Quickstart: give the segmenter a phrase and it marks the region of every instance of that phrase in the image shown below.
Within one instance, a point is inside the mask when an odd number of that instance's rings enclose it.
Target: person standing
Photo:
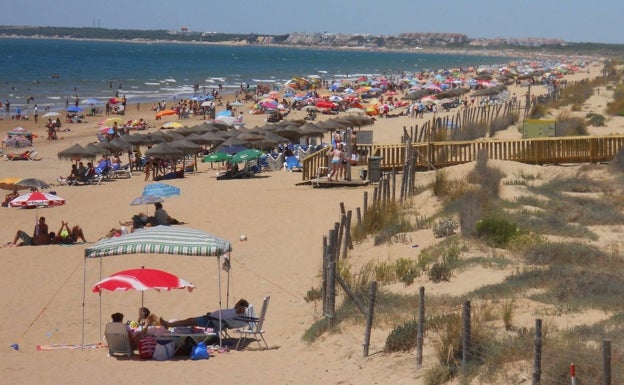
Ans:
[[[36,103],[34,106],[34,122],[37,123],[38,121],[38,106]]]

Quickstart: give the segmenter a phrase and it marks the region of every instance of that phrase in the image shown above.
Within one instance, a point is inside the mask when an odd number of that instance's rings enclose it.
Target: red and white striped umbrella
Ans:
[[[142,268],[120,271],[106,278],[95,284],[92,288],[93,293],[98,293],[103,290],[114,291],[120,291],[137,290],[142,291],[154,289],[159,291],[164,290],[181,289],[185,288],[191,291],[196,287],[193,284],[175,275],[161,270]]]
[[[10,207],[22,207],[59,206],[65,204],[65,199],[53,194],[36,191],[19,196],[8,203]]]

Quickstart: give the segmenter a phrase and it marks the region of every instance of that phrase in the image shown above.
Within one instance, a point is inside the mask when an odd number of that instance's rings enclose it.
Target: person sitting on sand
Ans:
[[[11,201],[19,196],[19,194],[16,188],[14,188],[13,191],[7,194],[6,195],[4,200],[1,205],[3,207],[8,207],[9,202],[11,202]]]
[[[51,243],[58,244],[72,244],[77,243],[79,239],[85,243],[87,242],[84,236],[83,231],[80,226],[76,225],[70,229],[67,221],[61,221],[61,226],[57,233],[55,237],[51,237]]]
[[[181,320],[168,322],[161,318],[160,319],[160,325],[168,328],[173,327],[178,327],[182,326],[211,328],[216,331],[219,331],[224,328],[235,328],[247,326],[249,321],[248,319],[244,319],[245,312],[249,306],[249,302],[244,299],[240,299],[234,306],[234,308],[217,310],[198,317],[193,317]],[[220,319],[223,326],[222,328],[218,325]]]
[[[147,334],[149,327],[161,326],[160,320],[161,318],[152,313],[151,313],[149,309],[145,307],[141,307],[139,310],[139,317],[137,323],[141,330],[135,335],[135,339],[138,340],[142,338]]]
[[[45,222],[45,217],[40,217],[37,225],[35,226],[32,237],[22,230],[18,230],[14,239],[12,243],[9,243],[9,246],[28,246],[45,245],[50,243],[50,237],[47,224]],[[19,244],[17,243],[20,238],[23,241]]]

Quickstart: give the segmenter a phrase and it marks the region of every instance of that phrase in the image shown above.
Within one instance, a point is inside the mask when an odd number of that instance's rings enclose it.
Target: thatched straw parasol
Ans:
[[[84,158],[93,160],[96,156],[96,154],[84,148],[80,144],[76,143],[70,147],[57,153],[58,159],[66,159],[71,160],[77,163],[79,161]]]

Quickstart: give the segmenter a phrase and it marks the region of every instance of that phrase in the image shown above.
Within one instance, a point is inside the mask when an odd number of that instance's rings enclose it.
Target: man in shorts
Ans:
[[[32,237],[28,234],[22,230],[18,230],[15,237],[13,242],[8,244],[10,246],[31,246],[50,244],[50,238],[47,224],[45,222],[45,217],[40,217],[37,225],[35,226]],[[19,245],[17,242],[21,239],[22,241]]]

